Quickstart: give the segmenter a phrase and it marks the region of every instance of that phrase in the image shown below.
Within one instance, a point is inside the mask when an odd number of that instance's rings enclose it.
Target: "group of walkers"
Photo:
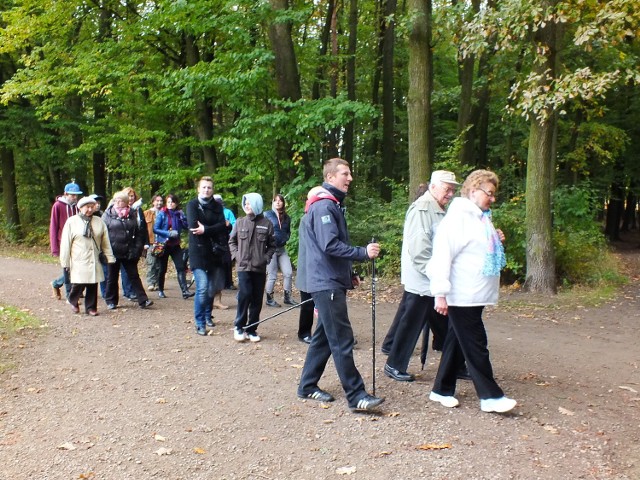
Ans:
[[[73,311],[79,313],[79,298],[84,290],[86,314],[97,316],[97,284],[105,280],[103,263],[107,263],[105,301],[109,309],[118,307],[118,274],[122,268],[140,308],[152,306],[137,271],[138,260],[147,248],[147,286],[163,298],[169,256],[174,262],[182,295],[185,300],[194,296],[194,321],[196,334],[206,336],[213,325],[213,308],[228,308],[221,304],[220,291],[233,285],[229,266],[235,261],[238,287],[233,339],[239,342],[261,340],[257,332],[264,294],[268,307],[280,307],[273,294],[278,269],[282,270],[284,287],[283,304],[298,305],[292,296],[293,269],[285,247],[292,231],[284,196],[274,196],[271,210],[264,212],[263,196],[253,192],[243,195],[241,204],[245,215],[236,219],[214,192],[213,178],[204,176],[197,183],[197,197],[187,203],[185,216],[175,195],[153,197],[151,208],[143,213],[135,203],[137,196],[124,191],[116,193],[99,221],[93,214],[101,211],[95,195],[76,199],[83,193],[75,183],[68,184],[52,210],[51,229],[52,254],[59,254],[64,274],[52,283],[59,298],[61,285],[70,285],[67,297]],[[383,372],[395,381],[413,381],[415,377],[406,370],[421,332],[433,332],[433,348],[442,351],[440,365],[429,399],[448,408],[460,405],[455,395],[457,379],[471,379],[480,400],[480,409],[487,412],[508,412],[517,402],[506,397],[494,379],[482,315],[485,306],[497,303],[500,271],[505,266],[502,232],[493,226],[490,209],[500,182],[494,172],[479,170],[472,172],[461,186],[460,197],[453,198],[459,185],[453,172],[435,170],[427,187],[408,208],[405,220],[401,263],[404,292],[398,311],[381,348],[388,357]],[[296,282],[301,298],[298,338],[309,345],[297,393],[300,398],[329,402],[335,397],[318,386],[331,355],[350,408],[355,411],[375,410],[385,399],[368,394],[353,357],[355,340],[347,309],[347,291],[359,285],[359,277],[353,274],[352,262],[377,258],[381,246],[373,242],[365,246],[351,246],[344,211],[344,201],[353,180],[349,164],[338,157],[327,161],[323,168],[324,183],[310,190],[299,228],[299,246]],[[185,276],[185,259],[187,255],[195,283],[195,293],[190,293]],[[181,251],[180,239],[182,232],[188,232],[188,253]],[[314,316],[318,321],[312,333]]]

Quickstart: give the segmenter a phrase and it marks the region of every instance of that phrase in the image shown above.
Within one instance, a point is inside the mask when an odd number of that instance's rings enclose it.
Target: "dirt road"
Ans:
[[[494,370],[503,389],[520,403],[510,415],[484,414],[470,382],[459,383],[460,408],[447,409],[427,400],[439,355],[430,351],[426,369],[421,372],[416,351],[408,371],[419,375],[414,383],[397,383],[382,375],[385,356],[377,355],[376,393],[387,398],[379,415],[352,414],[348,409],[333,366],[330,362],[321,386],[336,396],[335,403],[325,405],[296,398],[296,386],[307,347],[296,338],[297,312],[290,312],[260,326],[261,344],[236,344],[232,337],[233,309],[217,314],[213,336],[195,336],[192,321],[192,301],[181,299],[175,279],[168,280],[167,300],[156,299],[153,309],[141,310],[134,304],[108,312],[101,301],[99,318],[72,314],[67,304],[50,298],[49,282],[59,272],[57,266],[1,257],[0,302],[23,307],[46,322],[46,328],[25,334],[1,347],[12,354],[16,367],[0,378],[0,479],[336,479],[346,477],[360,479],[640,479],[640,349],[638,345],[640,282],[637,275],[616,299],[600,306],[560,305],[549,299],[537,303],[524,294],[506,295],[500,306],[486,310],[486,321]],[[372,381],[370,305],[354,297],[349,306],[357,338],[356,360],[370,390]],[[378,346],[398,306],[382,300],[377,306]],[[631,250],[625,260],[638,267],[639,251]],[[233,292],[225,291],[224,302],[235,305]],[[380,299],[393,298],[381,290]]]

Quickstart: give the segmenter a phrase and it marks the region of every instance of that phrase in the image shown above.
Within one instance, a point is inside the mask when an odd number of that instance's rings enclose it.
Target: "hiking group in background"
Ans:
[[[356,343],[347,308],[347,291],[360,285],[360,279],[353,271],[352,262],[374,260],[380,253],[380,245],[373,241],[364,247],[350,245],[343,203],[353,179],[348,161],[333,157],[323,165],[324,184],[310,189],[299,226],[296,284],[301,296],[301,305],[293,297],[293,266],[286,249],[291,233],[291,219],[286,211],[286,199],[281,193],[273,196],[272,208],[263,213],[263,196],[254,192],[243,195],[241,206],[245,215],[237,219],[214,190],[213,178],[204,176],[197,183],[197,197],[188,202],[185,216],[175,195],[153,196],[151,208],[142,213],[142,201],[130,186],[116,193],[103,213],[97,195],[82,197],[80,187],[71,181],[52,207],[50,229],[51,253],[60,257],[63,274],[52,282],[54,297],[62,298],[60,290],[64,284],[72,312],[80,313],[79,300],[84,292],[85,313],[97,317],[97,284],[106,285],[101,293],[109,310],[119,307],[118,276],[122,277],[123,293],[144,309],[153,306],[142,284],[138,270],[139,257],[146,255],[148,289],[164,299],[169,256],[173,261],[180,290],[184,300],[194,297],[193,316],[196,335],[207,336],[212,331],[214,308],[227,309],[221,300],[222,289],[234,289],[232,270],[235,261],[238,284],[233,340],[257,342],[263,298],[268,307],[282,307],[273,297],[279,269],[283,276],[283,304],[300,307],[297,339],[309,345],[297,392],[300,398],[330,403],[335,397],[317,385],[331,356],[351,410],[374,411],[385,399],[368,393],[354,360],[353,348]],[[472,172],[463,183],[460,197],[453,199],[459,184],[453,172],[433,171],[429,184],[425,184],[406,212],[401,259],[401,281],[405,289],[399,308],[381,348],[388,357],[383,369],[386,376],[397,381],[413,381],[416,377],[407,370],[419,337],[423,331],[422,362],[424,366],[429,345],[429,329],[433,332],[432,349],[442,351],[440,364],[429,399],[446,407],[459,406],[455,393],[457,379],[471,379],[479,397],[481,411],[504,413],[514,408],[516,401],[506,397],[494,379],[482,316],[483,306],[497,303],[500,272],[504,265],[504,234],[492,225],[491,210],[499,183],[496,174],[482,169]],[[193,273],[195,293],[190,292],[186,276],[187,268]],[[188,232],[188,249],[182,252],[181,233]],[[312,332],[314,317],[318,323]]]

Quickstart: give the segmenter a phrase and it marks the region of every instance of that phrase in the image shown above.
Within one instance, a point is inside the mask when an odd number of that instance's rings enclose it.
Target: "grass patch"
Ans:
[[[42,324],[40,320],[29,313],[12,306],[4,305],[0,304],[0,338],[4,344],[9,343],[20,335],[24,331],[28,329],[33,329],[40,328]],[[10,361],[10,349],[3,348],[0,354],[0,374],[14,367]]]

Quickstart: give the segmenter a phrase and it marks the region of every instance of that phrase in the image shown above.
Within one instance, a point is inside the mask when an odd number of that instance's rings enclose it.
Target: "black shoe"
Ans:
[[[165,291],[160,290],[158,293],[159,298],[166,298],[166,296],[164,292]]]
[[[369,411],[373,410],[384,402],[386,400],[383,398],[377,397],[367,394],[360,398],[355,406],[349,407],[354,411]]]
[[[197,327],[196,329],[196,333],[199,335],[203,336],[207,336],[207,332],[205,327]]]
[[[136,302],[137,300],[137,296],[129,296],[131,297],[125,296],[125,299],[126,297],[129,301]]]
[[[117,307],[117,305],[115,304],[107,304],[107,309],[112,310],[116,309]]]
[[[309,344],[311,343],[312,337],[309,335],[307,335],[303,337],[299,337],[299,340],[304,343]]]
[[[466,366],[464,367],[457,372],[456,378],[462,380],[471,380],[471,377],[466,367]]]
[[[385,375],[397,381],[401,381],[410,382],[414,381],[415,379],[414,375],[399,371],[399,370],[392,367],[388,364],[385,364],[384,371]]]
[[[308,394],[304,394],[298,393],[299,398],[316,400],[325,403],[332,402],[335,400],[333,396],[327,392],[322,390],[318,388],[317,390],[313,392]]]
[[[140,308],[145,309],[153,305],[155,303],[149,299],[144,302],[140,304],[139,305]]]
[[[208,319],[207,321],[206,319],[206,326],[210,328],[213,328],[215,325],[212,319]]]
[[[278,302],[277,303],[273,297],[273,294],[266,293],[266,305],[272,307],[281,307],[281,306]]]
[[[185,299],[185,300],[194,296],[196,294],[187,290],[186,290],[182,292],[183,299]]]
[[[389,355],[390,354],[390,350],[386,348],[382,347],[381,349],[381,353],[385,355]]]

